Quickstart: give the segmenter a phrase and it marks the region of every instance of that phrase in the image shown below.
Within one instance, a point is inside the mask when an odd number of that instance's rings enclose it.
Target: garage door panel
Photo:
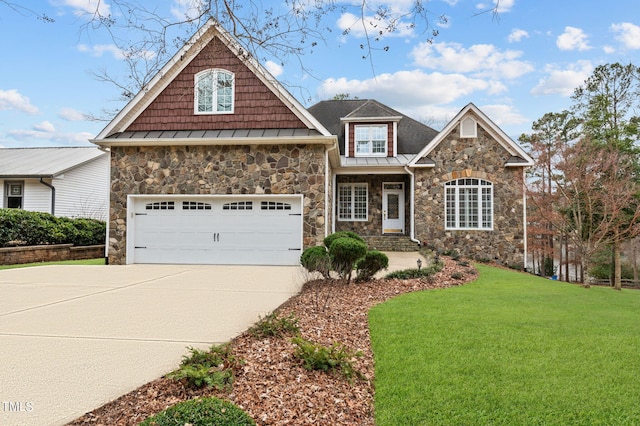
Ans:
[[[241,199],[172,200],[158,196],[141,199],[136,204],[133,263],[237,264],[278,265],[294,265],[299,263],[302,241],[301,198],[275,199],[265,196]]]

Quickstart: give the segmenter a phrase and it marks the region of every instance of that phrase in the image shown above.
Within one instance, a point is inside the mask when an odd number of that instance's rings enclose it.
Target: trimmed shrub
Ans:
[[[0,247],[5,247],[11,245],[40,245],[69,243],[79,246],[104,244],[106,235],[106,223],[98,220],[82,218],[73,219],[64,217],[57,217],[47,213],[39,212],[33,212],[17,209],[0,209]]]
[[[360,351],[351,351],[345,345],[338,343],[333,343],[332,346],[328,347],[309,341],[300,337],[297,337],[291,340],[297,347],[294,352],[294,356],[302,361],[305,369],[310,370],[318,370],[326,372],[331,371],[339,371],[342,376],[350,380],[355,376],[360,376],[359,372],[355,369],[353,358],[362,356],[364,354]]]
[[[331,260],[332,269],[339,273],[342,278],[346,278],[349,283],[356,262],[361,258],[365,256],[367,251],[367,246],[363,241],[346,236],[333,239],[329,251],[329,256]]]
[[[328,278],[331,264],[330,258],[326,248],[322,246],[316,246],[306,249],[302,254],[300,260],[302,266],[310,272],[318,271],[324,278]]]
[[[232,355],[229,345],[214,345],[207,351],[189,347],[191,355],[183,357],[180,368],[166,375],[167,378],[182,382],[186,386],[193,388],[211,387],[217,389],[224,389],[232,384],[234,376],[234,370],[238,370],[242,366],[242,361]]]
[[[298,320],[295,315],[291,314],[285,317],[279,317],[276,313],[271,313],[263,318],[248,330],[249,334],[257,338],[276,337],[291,334],[295,335],[299,333]]]
[[[361,236],[354,232],[350,231],[339,231],[329,235],[323,240],[325,247],[329,249],[334,241],[339,238],[345,238],[343,237],[351,238],[360,242],[366,245],[365,240]]]
[[[387,255],[379,251],[371,250],[366,253],[364,258],[359,259],[356,264],[357,276],[356,281],[359,282],[370,280],[376,273],[388,267],[389,260]]]
[[[395,271],[386,275],[385,278],[392,279],[410,279],[430,277],[442,270],[444,266],[444,262],[436,262],[428,267],[420,269],[408,269]]]
[[[140,423],[141,426],[173,426],[196,425],[237,426],[255,426],[255,421],[245,412],[237,406],[228,401],[224,401],[214,397],[204,397],[181,402],[151,417],[147,418],[144,422]]]

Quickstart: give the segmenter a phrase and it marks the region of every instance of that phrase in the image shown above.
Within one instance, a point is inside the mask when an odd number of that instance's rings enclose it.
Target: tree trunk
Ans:
[[[618,290],[622,290],[621,281],[621,268],[620,243],[618,240],[619,236],[617,228],[614,232],[615,239],[613,245],[614,269],[614,273],[615,277],[614,284],[614,289]]]
[[[570,283],[569,268],[569,240],[567,236],[565,239],[565,280]]]

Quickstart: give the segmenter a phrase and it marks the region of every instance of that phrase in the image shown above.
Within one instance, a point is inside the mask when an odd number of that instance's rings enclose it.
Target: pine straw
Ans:
[[[258,425],[374,425],[373,388],[374,368],[367,317],[370,308],[397,295],[409,292],[460,285],[475,278],[475,268],[459,266],[455,261],[445,257],[443,270],[430,279],[396,280],[386,279],[357,284],[344,285],[336,281],[312,281],[305,284],[300,294],[291,298],[278,309],[279,315],[295,314],[303,338],[328,346],[336,342],[346,345],[349,349],[362,351],[363,356],[354,358],[356,369],[364,376],[350,383],[337,374],[305,370],[293,356],[295,346],[289,337],[258,339],[245,332],[231,342],[233,354],[246,362],[236,375],[231,391],[190,390],[178,382],[163,378],[151,382],[73,421],[68,425],[134,425],[176,403],[199,396],[212,395],[232,401],[251,415]],[[464,277],[458,280],[451,278],[452,272],[462,272]]]

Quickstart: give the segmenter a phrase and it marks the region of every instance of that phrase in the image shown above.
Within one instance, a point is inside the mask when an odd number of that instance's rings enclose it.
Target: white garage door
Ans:
[[[302,196],[235,196],[223,197],[149,196],[131,197],[129,206],[135,213],[129,216],[128,231],[133,238],[128,245],[129,254],[128,263],[218,264],[277,265],[298,265],[302,247]]]

